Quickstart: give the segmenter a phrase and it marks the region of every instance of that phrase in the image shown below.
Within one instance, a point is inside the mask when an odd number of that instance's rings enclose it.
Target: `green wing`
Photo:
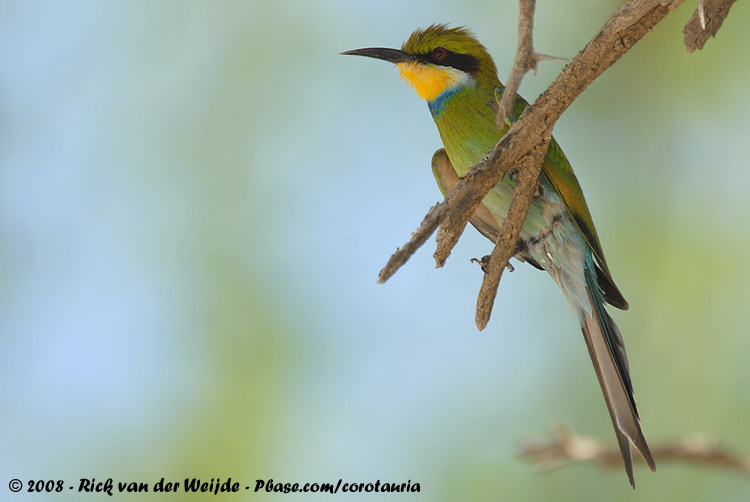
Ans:
[[[597,274],[599,278],[599,284],[603,291],[608,302],[618,308],[627,309],[628,305],[612,279],[594,224],[579,183],[568,160],[559,145],[553,137],[543,163],[542,172],[560,196],[591,249],[601,273]],[[529,103],[518,95],[509,120],[515,122]],[[505,87],[501,85],[495,91],[497,101],[499,102]]]

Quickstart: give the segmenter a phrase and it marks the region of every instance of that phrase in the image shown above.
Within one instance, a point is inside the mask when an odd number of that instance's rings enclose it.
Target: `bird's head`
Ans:
[[[499,84],[495,64],[486,49],[469,30],[460,27],[450,28],[443,24],[436,24],[424,29],[417,29],[402,46],[400,50],[385,48],[367,48],[348,51],[341,53],[347,55],[357,55],[375,58],[395,63],[405,81],[414,87],[420,97],[430,102],[435,100],[446,92],[460,89],[467,85],[485,84],[492,89]]]

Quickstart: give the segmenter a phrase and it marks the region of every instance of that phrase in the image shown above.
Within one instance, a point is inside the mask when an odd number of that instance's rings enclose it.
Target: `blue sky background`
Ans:
[[[262,478],[293,482],[420,481],[422,494],[388,496],[406,500],[579,500],[592,494],[612,500],[742,500],[748,483],[734,473],[662,463],[656,475],[638,467],[635,496],[623,472],[578,465],[541,476],[516,455],[522,443],[548,437],[559,422],[615,446],[608,415],[576,322],[550,278],[523,264],[504,276],[490,326],[478,334],[472,319],[482,272],[468,260],[491,252],[491,244],[469,228],[444,268],[434,270],[432,239],[385,286],[375,283],[380,269],[440,197],[428,163],[440,140],[427,108],[386,63],[337,55],[343,50],[373,46],[399,46],[415,28],[437,22],[470,26],[494,55],[504,81],[513,63],[518,3],[479,1],[468,5],[445,1],[163,2],[0,2],[0,400],[0,469],[3,479],[65,479],[67,487],[82,477],[153,482],[161,478],[232,477],[247,486]],[[684,53],[681,30],[693,7],[689,1],[584,92],[554,129],[582,184],[613,273],[632,309],[613,313],[624,334],[645,435],[652,446],[697,432],[750,456],[750,393],[748,389],[750,241],[748,187],[750,66],[746,64],[748,5],[738,1],[721,31],[700,53]],[[538,51],[573,58],[620,3],[581,0],[573,10],[568,3],[538,1],[535,40]],[[563,67],[551,61],[523,81],[522,94],[533,101]],[[16,494],[19,499],[80,499],[68,489],[64,495]],[[246,493],[237,497],[274,501],[283,495]],[[341,498],[359,501],[384,496],[371,494]],[[120,495],[134,501],[154,494]],[[308,501],[331,496],[296,495]]]

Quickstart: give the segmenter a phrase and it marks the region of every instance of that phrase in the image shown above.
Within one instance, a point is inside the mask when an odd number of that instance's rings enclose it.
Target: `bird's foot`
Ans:
[[[473,258],[470,261],[473,263],[477,263],[480,267],[483,272],[487,274],[487,267],[489,264],[491,256],[489,255],[484,255],[481,259]],[[514,272],[514,267],[508,262],[506,266],[509,272]]]
[[[489,263],[490,257],[490,255],[486,255],[481,258],[482,259],[473,258],[469,261],[472,263],[477,263],[485,274],[487,273],[487,269],[486,268]]]

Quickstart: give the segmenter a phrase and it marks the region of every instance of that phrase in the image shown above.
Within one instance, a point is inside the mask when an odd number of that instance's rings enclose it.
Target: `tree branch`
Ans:
[[[685,46],[688,52],[693,52],[697,49],[702,49],[709,38],[716,35],[728,13],[730,9],[736,0],[698,0],[696,9],[691,17],[683,29],[683,38]]]
[[[514,192],[514,197],[506,219],[501,227],[497,241],[490,256],[490,260],[484,269],[485,273],[478,297],[475,318],[475,322],[479,330],[483,330],[489,321],[502,274],[513,254],[532,199],[535,192],[542,164],[551,136],[548,136],[542,144],[535,146],[531,154],[523,158],[518,166],[519,180]],[[518,46],[515,62],[500,101],[497,113],[497,126],[501,129],[510,123],[508,118],[514,107],[518,88],[524,75],[531,69],[536,70],[538,62],[544,59],[559,59],[537,53],[533,47],[533,18],[535,7],[535,0],[520,0]]]
[[[434,255],[438,267],[443,266],[477,206],[503,175],[515,168],[519,167],[519,180],[509,214],[505,221],[488,267],[489,272],[482,286],[477,305],[476,323],[482,330],[489,318],[502,271],[515,246],[532,197],[542,160],[546,151],[552,129],[559,117],[584,89],[649,32],[672,10],[682,4],[684,0],[630,0],[612,15],[602,28],[587,45],[562,71],[535,103],[530,105],[483,160],[469,170],[446,196],[443,202],[432,208],[408,243],[394,254],[379,275],[379,282],[386,282],[438,227],[437,248]],[[533,12],[533,1],[521,0],[521,13],[528,18],[528,35],[522,19],[519,28],[519,39],[531,41],[531,20],[525,12]]]
[[[402,249],[418,247],[417,238],[439,225],[438,242],[435,258],[438,266],[442,266],[461,233],[474,209],[490,189],[530,151],[544,140],[561,114],[589,84],[656,25],[671,10],[677,7],[683,0],[673,0],[662,3],[658,0],[631,0],[614,14],[583,50],[563,69],[561,73],[543,94],[525,112],[484,159],[460,179],[455,189],[449,192],[430,217],[426,217],[410,242]],[[395,253],[380,274],[380,282],[386,281],[411,256],[404,253]]]
[[[518,166],[518,180],[508,214],[500,229],[499,236],[485,269],[485,273],[478,297],[475,318],[475,322],[479,330],[483,330],[487,325],[489,321],[502,274],[514,252],[525,219],[538,184],[538,179],[542,166],[542,162],[548,148],[551,135],[547,135],[543,142],[535,147],[529,154],[522,159]]]
[[[623,462],[619,448],[607,448],[597,440],[575,434],[571,429],[565,426],[559,426],[551,440],[544,442],[537,442],[525,445],[520,454],[541,471],[551,471],[573,463],[591,463],[604,468],[619,468]],[[683,462],[701,467],[710,467],[735,471],[750,478],[750,458],[744,458],[717,445],[698,435],[694,435],[671,442],[652,446],[651,451],[655,459],[659,461]],[[632,459],[643,464],[643,459],[637,455]]]

